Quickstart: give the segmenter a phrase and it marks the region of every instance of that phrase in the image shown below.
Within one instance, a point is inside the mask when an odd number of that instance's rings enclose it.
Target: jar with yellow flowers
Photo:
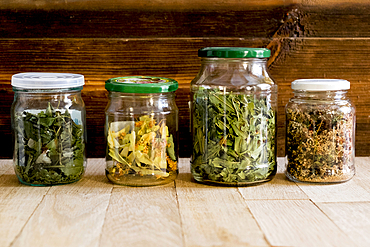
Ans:
[[[178,87],[177,81],[168,78],[144,76],[130,76],[113,78],[106,81],[105,86],[109,93],[109,100],[105,111],[106,161],[106,176],[112,183],[129,186],[149,186],[165,184],[174,181],[178,174],[178,109],[175,102],[175,92]]]

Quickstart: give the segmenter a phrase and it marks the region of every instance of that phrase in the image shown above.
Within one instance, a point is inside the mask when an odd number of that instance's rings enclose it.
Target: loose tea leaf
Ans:
[[[47,109],[36,114],[31,113],[26,111],[20,114],[16,115],[14,126],[15,138],[15,167],[17,175],[24,183],[38,185],[53,185],[73,182],[81,178],[84,172],[84,146],[83,127],[75,123],[71,118],[70,114],[67,109],[64,113],[53,109],[49,102]]]
[[[327,182],[344,181],[351,178],[354,170],[354,162],[353,131],[354,115],[350,112],[346,113],[338,109],[328,106],[307,105],[303,108],[295,106],[286,108],[286,124],[287,129],[286,134],[286,151],[288,160],[287,169],[287,176],[295,180],[309,182]]]
[[[226,93],[217,89],[208,89],[200,88],[194,93],[193,100],[193,138],[192,173],[195,179],[199,181],[220,183],[239,184],[248,183],[258,181],[265,181],[272,177],[276,172],[275,125],[275,111],[272,107],[268,97],[264,96],[255,97],[254,95],[230,92]]]
[[[107,168],[110,176],[117,180],[126,175],[136,175],[143,176],[147,175],[154,176],[158,179],[164,179],[170,176],[170,174],[177,170],[177,164],[175,152],[175,147],[172,134],[170,134],[164,120],[157,124],[155,119],[145,114],[135,121],[128,121],[114,122],[110,123],[107,137],[108,149],[108,153],[110,157],[114,162],[112,166]]]

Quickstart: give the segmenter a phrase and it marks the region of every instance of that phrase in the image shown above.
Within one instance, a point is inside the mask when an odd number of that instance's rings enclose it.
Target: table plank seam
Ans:
[[[308,198],[290,198],[292,199],[286,198],[276,198],[272,199],[264,198],[254,199],[250,199],[242,198],[246,201],[266,201],[264,200],[273,201],[288,201],[293,200],[300,201],[311,200]]]
[[[311,197],[300,187],[300,186],[298,182],[290,181],[295,184],[296,188],[297,186],[299,190],[309,198]],[[285,176],[285,173],[284,174]]]
[[[16,241],[21,235],[24,229],[29,222],[30,220],[33,216],[44,200],[46,195],[47,195],[48,191],[49,193],[50,187],[47,192],[42,196],[42,199],[34,209],[32,213],[30,215],[27,220],[18,233],[12,241],[9,246],[9,247],[13,246]]]
[[[12,166],[10,162],[3,166],[1,175],[4,201],[2,205],[9,213],[2,223],[2,229],[7,230],[8,220],[17,219],[17,226],[10,236],[4,231],[2,236],[8,238],[3,247],[17,246],[30,241],[37,243],[50,242],[50,234],[69,225],[75,226],[72,216],[77,215],[81,226],[88,226],[80,230],[94,246],[111,246],[122,237],[137,237],[126,240],[133,242],[140,238],[144,244],[154,240],[153,235],[143,235],[139,233],[123,234],[117,229],[122,226],[119,222],[132,223],[131,228],[146,230],[151,234],[159,230],[175,233],[167,242],[176,243],[172,246],[206,246],[205,242],[214,243],[207,246],[263,246],[267,247],[282,246],[308,246],[319,243],[336,246],[367,246],[370,240],[366,234],[370,228],[370,222],[367,218],[370,206],[370,190],[367,183],[370,172],[368,167],[369,159],[356,157],[356,164],[361,176],[356,177],[347,183],[328,185],[309,184],[290,181],[283,177],[282,169],[273,180],[258,186],[251,186],[228,188],[221,186],[205,186],[201,183],[194,182],[189,171],[189,159],[183,157],[179,163],[180,175],[174,182],[166,185],[138,189],[124,186],[116,186],[104,178],[103,159],[89,159],[89,169],[82,181],[64,186],[38,187],[27,186],[18,182]],[[129,218],[148,212],[143,210],[122,214],[114,214],[119,210],[130,207],[131,203],[150,206],[152,211],[163,216],[163,207],[171,210],[171,224],[166,227],[159,228],[153,221],[141,222],[141,218]],[[52,224],[48,226],[48,216],[56,213],[60,225]],[[162,195],[167,200],[162,203],[155,203]],[[71,210],[61,207],[65,201]],[[72,201],[82,196],[81,203]],[[115,221],[118,216],[123,217],[121,221]],[[65,230],[58,235],[67,235]],[[93,212],[90,216],[86,216],[86,212]],[[137,197],[139,192],[143,192],[141,197]],[[90,211],[82,211],[87,206]],[[27,209],[22,216],[18,214]],[[95,211],[95,202],[99,209]],[[88,233],[94,229],[94,235]],[[109,234],[115,237],[112,241]],[[60,239],[59,245],[65,239]]]
[[[331,217],[323,210],[313,201],[310,198],[311,203],[316,207],[317,207],[319,211],[333,223],[339,231],[343,233],[343,235],[347,235],[348,234],[344,231],[342,229],[335,221],[333,221]],[[330,202],[334,204],[342,203],[343,202]],[[350,236],[348,236],[351,241],[353,241],[352,237]]]
[[[114,204],[111,204],[111,200],[113,191],[114,190],[114,186],[112,186],[110,190],[109,196],[109,200],[108,205],[105,210],[105,213],[103,223],[101,227],[101,230],[99,235],[98,246],[103,246],[105,245],[101,242],[102,240],[102,238],[104,226],[106,222],[107,217],[107,213],[109,209],[110,206]]]
[[[177,187],[177,179],[175,179],[174,184],[175,192],[176,196],[176,200],[179,217],[181,230],[182,244],[182,246],[186,246],[185,241],[185,235],[184,231],[183,222],[181,215],[181,211],[179,199]]]
[[[329,204],[327,205],[331,204],[335,205],[336,204],[343,204],[341,203],[348,204],[353,204],[364,203],[368,204],[370,202],[368,201],[339,201],[335,202],[331,201],[325,202],[324,202],[319,201],[315,203],[324,204]]]
[[[263,237],[267,244],[272,247],[272,244],[268,239],[260,224],[250,208],[248,204],[248,202],[249,200],[245,198],[243,194],[239,189],[238,187],[237,190],[238,193],[241,197],[245,203],[245,205],[252,217],[256,223],[258,227],[263,234]]]

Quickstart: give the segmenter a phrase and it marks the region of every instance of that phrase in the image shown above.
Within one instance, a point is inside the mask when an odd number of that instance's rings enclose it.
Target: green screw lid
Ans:
[[[121,92],[126,93],[163,93],[176,91],[178,88],[178,82],[172,79],[168,78],[159,77],[143,76],[129,76],[125,77],[120,77],[108,79],[105,83],[105,88],[109,91]]]
[[[207,57],[228,58],[266,58],[270,57],[271,53],[270,49],[264,48],[256,48],[236,47],[206,47],[198,50],[198,56],[201,57]]]

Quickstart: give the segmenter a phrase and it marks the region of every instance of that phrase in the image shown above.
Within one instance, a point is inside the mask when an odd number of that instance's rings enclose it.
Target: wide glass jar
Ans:
[[[106,175],[109,180],[116,184],[131,186],[148,186],[164,184],[175,180],[178,174],[178,109],[175,102],[175,92],[178,88],[178,84],[175,80],[167,78],[143,76],[133,76],[129,77],[123,77],[113,78],[106,81],[105,87],[109,92],[109,100],[105,111],[106,117],[105,129],[107,146],[106,147]]]
[[[343,182],[351,179],[355,173],[355,166],[354,162],[355,156],[355,108],[351,103],[347,96],[347,90],[350,89],[350,82],[345,80],[331,79],[302,79],[292,82],[291,86],[294,91],[294,96],[286,106],[286,150],[287,166],[286,175],[290,180],[298,182],[330,183]]]
[[[277,99],[277,87],[268,72],[266,63],[271,51],[263,48],[221,47],[209,47],[200,49],[198,53],[202,63],[198,74],[191,84],[191,122],[193,149],[191,160],[191,172],[195,181],[213,184],[235,186],[251,185],[271,180],[276,173],[277,166],[276,155],[276,121]]]
[[[44,186],[66,184],[80,180],[84,173],[86,166],[85,146],[86,142],[85,106],[81,96],[81,91],[84,84],[84,76],[79,74],[59,73],[20,73],[12,76],[12,85],[14,93],[14,100],[11,110],[12,127],[14,140],[13,162],[16,175],[21,183],[36,186]]]

